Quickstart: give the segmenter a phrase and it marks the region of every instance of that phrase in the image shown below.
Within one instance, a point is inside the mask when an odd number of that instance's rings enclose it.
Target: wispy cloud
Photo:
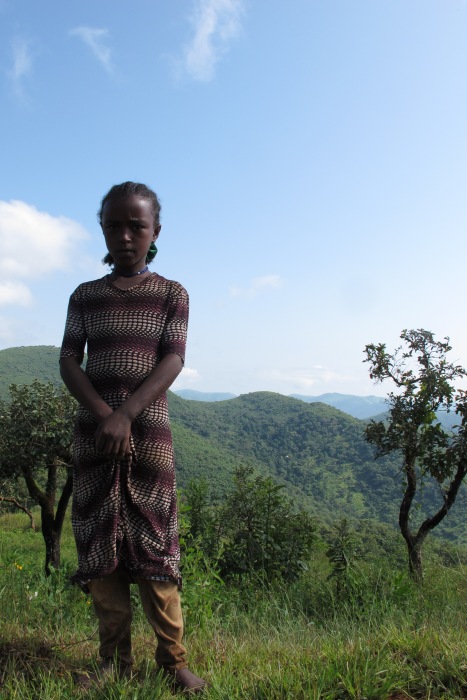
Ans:
[[[15,94],[20,97],[24,97],[23,85],[26,78],[31,75],[33,65],[31,47],[29,41],[20,37],[16,37],[12,42],[11,46],[12,62],[12,66],[8,73],[8,75],[12,83]]]
[[[213,77],[216,64],[227,51],[233,39],[239,34],[241,26],[241,19],[243,12],[243,0],[195,0],[195,5],[191,20],[194,31],[193,39],[185,48],[183,59],[183,67],[190,77],[199,81],[210,81]]]
[[[319,365],[315,365],[308,368],[277,369],[264,373],[264,377],[268,382],[279,386],[282,384],[292,389],[293,393],[301,393],[310,391],[312,388],[319,389],[321,393],[329,383],[338,382],[341,384],[353,381],[355,378],[338,372],[330,368]]]
[[[66,270],[76,253],[76,246],[87,237],[87,233],[76,221],[63,217],[55,217],[45,212],[40,212],[34,207],[22,201],[0,201],[0,248],[2,252],[0,259],[0,305],[28,305],[33,299],[27,283],[30,279],[44,277],[56,270]]]
[[[112,57],[110,48],[106,44],[109,34],[109,30],[104,28],[78,27],[70,31],[70,35],[78,36],[87,45],[104,68],[109,74],[113,73]]]
[[[230,290],[230,297],[242,297],[251,298],[256,296],[261,292],[270,289],[275,289],[281,286],[283,282],[280,276],[272,274],[274,275],[267,275],[253,278],[251,281],[249,286],[245,288],[237,287],[232,287]]]
[[[174,383],[173,388],[176,389],[188,388],[194,384],[200,379],[200,375],[197,369],[191,368],[185,366],[180,373]]]
[[[31,303],[32,297],[31,293],[27,286],[20,282],[10,281],[0,282],[0,306],[12,304],[27,306]]]

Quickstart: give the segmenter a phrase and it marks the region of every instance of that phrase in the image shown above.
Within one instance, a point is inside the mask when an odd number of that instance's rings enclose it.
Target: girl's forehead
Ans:
[[[110,216],[120,216],[135,218],[142,218],[153,217],[152,203],[147,199],[138,195],[132,194],[125,196],[120,196],[109,199],[104,205],[102,211],[103,218]]]

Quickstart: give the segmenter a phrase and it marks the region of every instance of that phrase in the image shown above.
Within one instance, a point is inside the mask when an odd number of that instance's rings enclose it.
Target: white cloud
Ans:
[[[112,74],[113,70],[111,56],[111,49],[104,44],[109,35],[109,30],[102,28],[78,27],[70,31],[70,34],[75,35],[82,39],[84,43],[88,46],[107,72]]]
[[[264,276],[256,277],[252,279],[248,288],[232,287],[230,290],[230,297],[241,297],[252,298],[262,291],[269,289],[276,289],[282,285],[282,278],[278,275],[266,275]]]
[[[7,281],[0,283],[0,306],[10,304],[14,304],[28,306],[32,300],[32,296],[30,291],[27,286],[20,282]]]
[[[8,75],[12,83],[15,92],[19,97],[23,96],[23,81],[31,74],[32,68],[32,57],[31,48],[29,42],[23,38],[18,37],[13,40],[11,47],[12,55],[12,67],[8,73]]]
[[[10,202],[0,201],[0,249],[2,253],[0,260],[0,304],[27,304],[32,300],[29,288],[17,278],[28,280],[43,277],[54,271],[67,269],[71,262],[76,245],[87,237],[86,230],[73,220],[63,217],[55,217],[45,212],[41,212],[25,202],[14,200]]]
[[[287,385],[287,393],[301,393],[310,391],[315,386],[321,394],[329,383],[346,383],[355,379],[354,377],[346,376],[329,368],[319,365],[315,365],[310,368],[302,369],[277,369],[267,373],[267,381],[272,382],[277,385],[283,384]]]
[[[200,375],[198,370],[184,366],[180,374],[177,378],[172,387],[172,389],[177,389],[188,388],[194,384],[200,379]]]
[[[195,6],[191,20],[194,30],[194,35],[189,45],[185,48],[183,60],[184,70],[194,79],[200,81],[210,81],[213,77],[216,64],[227,51],[232,40],[238,35],[241,26],[240,22],[243,11],[243,0],[195,0]]]

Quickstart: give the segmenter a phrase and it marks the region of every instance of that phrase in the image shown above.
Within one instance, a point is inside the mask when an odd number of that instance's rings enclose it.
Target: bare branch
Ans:
[[[35,522],[33,513],[25,506],[19,503],[16,498],[10,497],[5,497],[0,495],[0,502],[5,502],[12,503],[16,507],[27,514],[29,516],[31,529],[34,531],[36,530]]]

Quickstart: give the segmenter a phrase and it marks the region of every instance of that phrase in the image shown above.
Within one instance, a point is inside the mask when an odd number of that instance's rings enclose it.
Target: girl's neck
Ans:
[[[120,270],[119,269],[114,267],[114,270],[113,270],[118,277],[129,278],[135,277],[137,276],[144,275],[144,273],[148,272],[149,269],[147,263],[141,270],[133,272],[128,272]]]
[[[151,274],[148,269],[141,274],[132,276],[120,276],[114,269],[109,276],[109,280],[112,285],[120,289],[129,289],[140,284]]]

